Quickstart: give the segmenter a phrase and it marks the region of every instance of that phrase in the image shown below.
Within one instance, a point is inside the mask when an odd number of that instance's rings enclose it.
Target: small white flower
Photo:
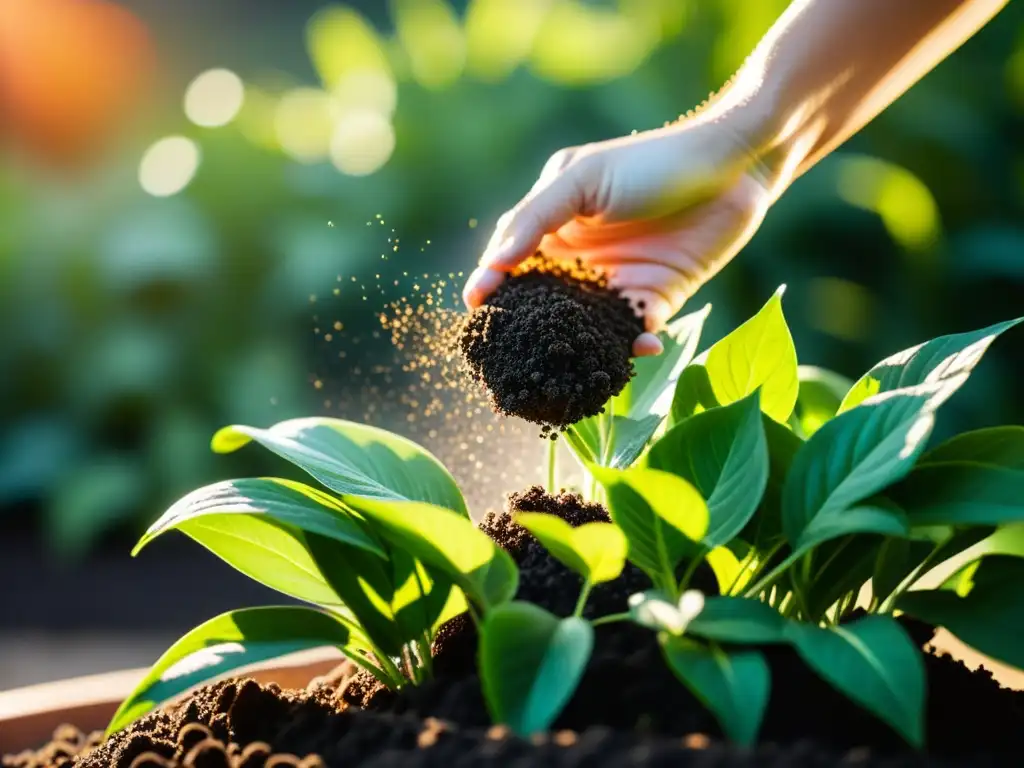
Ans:
[[[632,595],[629,600],[629,606],[636,622],[651,629],[666,631],[674,635],[682,635],[692,620],[704,609],[704,595],[696,590],[689,590],[680,597],[677,605],[663,598],[641,593]]]

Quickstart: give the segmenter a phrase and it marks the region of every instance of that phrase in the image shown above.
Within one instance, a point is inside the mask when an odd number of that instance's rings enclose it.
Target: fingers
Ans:
[[[478,266],[470,275],[465,284],[462,295],[464,302],[468,309],[473,310],[480,306],[489,295],[495,291],[505,278],[506,273],[483,266]]]
[[[580,213],[585,195],[586,178],[581,170],[581,164],[571,164],[571,153],[558,153],[549,160],[534,188],[517,206],[499,219],[496,229],[481,259],[481,264],[492,269],[510,271],[535,252],[544,236],[557,230]]]

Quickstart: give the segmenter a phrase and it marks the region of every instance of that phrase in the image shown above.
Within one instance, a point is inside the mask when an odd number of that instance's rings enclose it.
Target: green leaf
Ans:
[[[816,619],[821,617],[841,598],[852,592],[858,593],[871,577],[878,550],[881,545],[882,537],[871,535],[850,535],[841,539],[826,542],[815,550],[812,565],[813,569],[809,578],[800,580],[808,616]],[[796,578],[799,571],[793,570],[790,577]]]
[[[809,365],[800,365],[798,369],[799,391],[795,412],[804,436],[810,437],[825,423],[835,416],[844,397],[854,384],[846,377],[829,370]]]
[[[845,397],[839,409],[839,414],[849,410],[876,394],[954,378],[966,379],[993,341],[1001,334],[1021,322],[1024,318],[1018,318],[972,332],[943,336],[896,353],[878,363],[856,382]]]
[[[341,495],[360,496],[368,499],[421,501],[453,510],[468,518],[467,508],[455,481],[445,467],[430,453],[412,441],[378,428],[334,418],[314,417],[283,421],[267,429],[236,425],[223,428],[213,438],[212,449],[220,454],[237,450],[253,440],[304,470],[327,488]]]
[[[908,473],[915,459],[923,450],[934,423],[933,407],[939,394],[927,390],[890,393],[880,399],[868,401],[828,422],[803,445],[794,458],[783,491],[783,527],[789,542],[798,542],[812,523],[821,518],[818,524],[824,524],[847,508],[887,487]]]
[[[871,533],[899,537],[908,537],[910,532],[906,517],[900,510],[866,504],[844,509],[831,510],[815,516],[794,545],[796,551],[806,551],[822,543],[848,534],[859,533]]]
[[[593,629],[587,621],[576,617],[560,619],[534,604],[522,602],[509,602],[489,612],[482,626],[479,657],[483,692],[493,720],[506,725],[521,736],[528,736],[548,729],[571,698],[584,672],[593,648]]]
[[[709,551],[705,556],[705,562],[713,569],[719,588],[719,592],[724,595],[742,590],[750,580],[752,573],[745,562],[741,562],[731,550],[723,545]]]
[[[709,528],[703,542],[709,549],[727,543],[741,531],[756,511],[766,487],[769,471],[768,451],[760,409],[758,391],[731,405],[697,414],[672,428],[651,447],[646,463],[652,468],[676,474],[694,485],[707,501],[709,513]]]
[[[785,630],[786,621],[774,608],[759,600],[734,597],[710,597],[705,600],[703,610],[689,624],[688,633],[710,640],[732,644],[754,644],[781,643],[786,641]]]
[[[462,589],[466,596],[486,609],[511,600],[518,586],[518,571],[512,558],[470,520],[451,510],[421,502],[376,500],[362,497],[346,496],[343,501],[370,520],[381,535],[397,547],[405,549],[419,560],[444,572]]]
[[[1009,425],[982,429],[957,435],[924,454],[918,462],[917,466],[928,464],[941,464],[949,462],[966,462],[1000,467],[1008,469],[1024,470],[1024,426]]]
[[[670,422],[677,425],[697,413],[722,405],[716,399],[707,368],[703,364],[695,362],[687,366],[682,372],[676,387],[670,413]]]
[[[709,349],[705,363],[716,399],[723,405],[731,404],[761,389],[761,409],[779,423],[786,423],[794,409],[799,389],[796,350],[783,314],[781,300],[785,286],[781,286],[759,312]]]
[[[674,673],[715,716],[727,736],[736,743],[746,746],[752,745],[756,740],[769,696],[771,680],[768,666],[762,654],[754,651],[727,652],[714,644],[704,647],[684,637],[667,637],[662,643],[662,649],[667,663]]]
[[[675,569],[687,553],[693,554],[696,549],[695,542],[699,542],[706,533],[708,525],[708,510],[704,500],[692,485],[673,474],[645,468],[624,470],[590,467],[606,490],[610,515],[628,539],[628,559],[650,575],[653,580],[674,580]]]
[[[886,494],[905,510],[910,524],[914,526],[953,525],[993,525],[1024,521],[1024,471],[977,463],[950,461],[919,466]]]
[[[597,415],[578,422],[567,431],[568,444],[584,464],[594,463],[624,470],[632,465],[641,454],[671,408],[673,390],[682,371],[694,356],[704,323],[710,311],[708,305],[699,311],[686,315],[671,323],[660,335],[664,348],[661,355],[633,359],[634,375],[621,393],[610,401],[611,420],[607,436],[603,435],[602,426],[607,420],[607,415]]]
[[[205,523],[226,532],[243,516],[263,515],[274,521],[340,541],[384,557],[384,551],[358,520],[333,497],[316,489],[294,481],[272,478],[255,478],[224,481],[207,486],[188,494],[170,507],[145,533],[133,550],[133,556],[160,534],[205,517]]]
[[[553,556],[566,566],[580,574],[586,582],[595,584],[613,580],[621,574],[625,564],[627,549],[627,539],[618,527],[610,523],[596,522],[573,527],[555,515],[540,513],[520,513],[514,516],[515,521],[530,531]]]
[[[762,420],[768,451],[769,471],[765,490],[759,508],[741,534],[742,539],[752,544],[759,551],[766,551],[782,538],[782,494],[786,477],[794,459],[804,442],[787,427],[764,415]]]
[[[1018,557],[1001,555],[983,557],[973,575],[973,585],[966,596],[943,590],[924,590],[905,593],[896,602],[897,609],[936,626],[944,627],[978,652],[1019,669],[1024,669],[1024,648],[1020,641],[1024,628],[1024,560]]]
[[[925,673],[920,652],[899,624],[892,617],[872,615],[848,624],[822,628],[809,624],[787,623],[786,631],[801,657],[820,676],[838,690],[890,725],[914,747],[922,748],[924,739]]]
[[[142,680],[122,703],[107,728],[107,735],[122,729],[158,705],[197,685],[245,666],[310,648],[329,646],[344,648],[350,641],[350,630],[336,618],[325,612],[308,607],[260,607],[227,612],[211,619],[191,630],[172,645],[157,661]]]

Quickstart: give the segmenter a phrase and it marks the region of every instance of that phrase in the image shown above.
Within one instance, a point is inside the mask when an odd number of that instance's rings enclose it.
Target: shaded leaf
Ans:
[[[706,500],[709,512],[709,526],[703,542],[709,549],[727,543],[741,531],[756,511],[767,483],[769,468],[768,452],[757,391],[733,404],[700,413],[673,427],[652,446],[646,461],[651,468],[674,473],[693,484]]]
[[[957,435],[924,454],[918,461],[918,466],[951,462],[964,462],[994,466],[1024,471],[1024,426],[1008,425],[976,430]]]
[[[900,625],[892,617],[872,615],[851,623],[823,628],[814,625],[789,622],[786,627],[787,634],[806,663],[820,676],[838,690],[889,724],[912,745],[918,748],[923,747],[924,735],[925,674],[920,652]]]
[[[1019,641],[1024,633],[1024,560],[1018,557],[1003,555],[983,557],[973,574],[973,585],[965,596],[942,590],[915,591],[906,593],[896,600],[896,608],[932,625],[944,627],[965,643],[981,653],[1020,669],[1024,669],[1024,645]]]
[[[1024,521],[1024,471],[979,463],[949,461],[940,463],[931,463],[917,467],[897,485],[887,491],[887,495],[903,508],[912,526],[959,525],[992,525]]]
[[[378,428],[334,418],[314,417],[283,421],[267,429],[236,425],[218,430],[212,441],[213,451],[227,453],[237,450],[253,440],[304,470],[327,488],[341,495],[354,495],[371,499],[421,501],[453,510],[468,518],[466,506],[455,481],[447,470],[432,454],[408,439]]]
[[[785,630],[786,621],[774,608],[759,600],[735,597],[711,597],[706,599],[703,609],[689,625],[689,633],[707,639],[730,644],[751,644],[780,643],[786,641]]]
[[[866,504],[844,509],[832,510],[817,515],[804,530],[793,548],[798,551],[806,551],[824,542],[852,533],[870,533],[901,537],[909,536],[909,526],[905,515],[900,510]]]
[[[562,563],[582,576],[584,580],[594,584],[613,580],[620,575],[625,564],[627,549],[627,539],[618,527],[610,523],[596,522],[574,527],[555,515],[540,513],[519,513],[514,516],[515,521],[531,532],[552,555]]]
[[[480,645],[480,669],[484,695],[493,720],[507,725],[518,735],[527,736],[546,730],[557,717],[574,692],[588,663],[593,646],[593,629],[587,621],[576,617],[560,619],[532,603],[510,602],[490,610],[483,624]]]
[[[345,647],[349,643],[350,633],[346,626],[328,613],[308,607],[260,607],[227,612],[205,622],[185,634],[163,654],[117,710],[107,728],[107,735],[122,729],[158,705],[200,684],[248,665],[306,649],[325,646]]]
[[[711,347],[708,351],[705,364],[716,400],[724,406],[742,399],[761,388],[761,409],[776,421],[785,423],[793,411],[798,395],[797,355],[791,335],[783,314],[781,300],[785,286],[781,286],[759,312]]]
[[[754,651],[727,652],[714,644],[704,647],[683,637],[671,637],[662,642],[662,649],[667,663],[674,673],[715,716],[727,736],[736,743],[747,746],[755,743],[769,697],[771,680],[768,666],[761,653]]]

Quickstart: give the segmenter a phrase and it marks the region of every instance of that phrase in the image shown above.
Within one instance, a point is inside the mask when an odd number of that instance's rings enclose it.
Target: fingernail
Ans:
[[[655,335],[651,333],[643,333],[633,342],[633,355],[637,357],[652,356],[660,355],[664,351],[664,347],[660,339]]]
[[[462,295],[465,305],[471,310],[479,307],[494,290],[501,284],[505,276],[502,272],[480,266],[471,273],[464,286]]]

